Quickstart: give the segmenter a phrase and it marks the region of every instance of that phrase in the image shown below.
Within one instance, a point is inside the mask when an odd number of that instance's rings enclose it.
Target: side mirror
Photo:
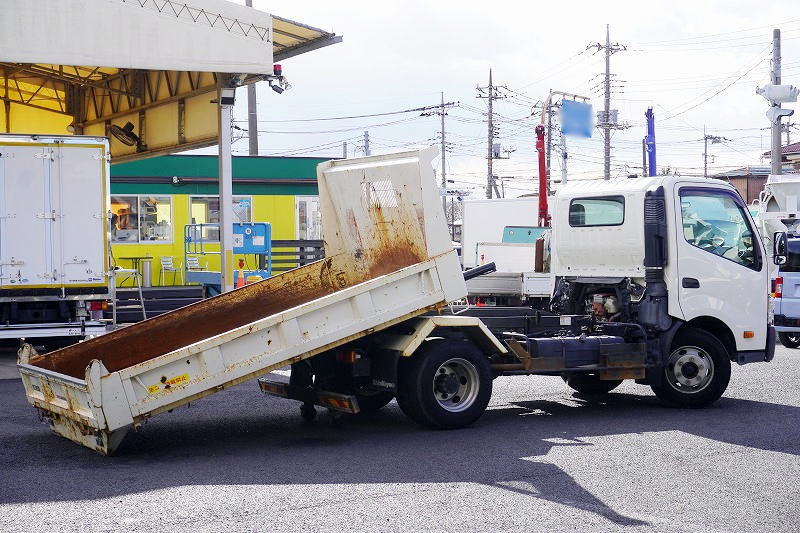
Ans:
[[[773,260],[774,264],[780,266],[786,264],[787,260],[787,234],[784,232],[774,232],[773,249]]]

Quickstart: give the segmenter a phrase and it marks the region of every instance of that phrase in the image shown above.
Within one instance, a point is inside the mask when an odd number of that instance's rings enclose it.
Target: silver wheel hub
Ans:
[[[692,346],[683,346],[672,352],[666,370],[666,376],[669,383],[673,388],[683,393],[696,393],[706,388],[714,376],[714,364],[709,354],[701,348]]]
[[[477,369],[471,362],[461,358],[453,358],[446,361],[437,369],[433,379],[433,391],[436,401],[442,408],[450,412],[461,412],[472,406],[477,398],[479,390],[479,378]]]

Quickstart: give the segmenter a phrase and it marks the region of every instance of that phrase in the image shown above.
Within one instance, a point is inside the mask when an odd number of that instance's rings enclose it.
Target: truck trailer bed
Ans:
[[[29,402],[49,419],[54,432],[107,455],[114,452],[127,431],[147,418],[280,367],[311,356],[464,297],[466,290],[456,253],[452,250],[430,163],[436,152],[431,149],[322,164],[318,173],[327,258],[277,276],[43,356],[37,354],[28,346],[21,349],[18,365]]]

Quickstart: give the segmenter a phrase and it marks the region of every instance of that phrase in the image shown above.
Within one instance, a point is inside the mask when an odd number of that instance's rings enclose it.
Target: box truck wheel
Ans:
[[[795,349],[800,347],[800,334],[795,334],[784,332],[780,332],[778,335],[780,341],[782,345],[786,347]]]
[[[490,365],[485,355],[470,341],[438,339],[426,342],[421,349],[410,358],[401,360],[397,399],[401,410],[410,418],[419,424],[438,429],[451,429],[469,425],[480,417],[488,404],[492,389],[492,379]]]
[[[672,349],[664,369],[664,381],[661,386],[650,386],[658,398],[666,403],[683,407],[703,407],[716,401],[725,391],[729,383],[731,370],[729,354],[723,344],[713,334],[700,329],[688,327],[680,330],[673,341]]]
[[[569,387],[582,394],[595,395],[605,394],[610,392],[621,384],[623,380],[601,380],[597,375],[583,374],[576,374],[562,377]]]

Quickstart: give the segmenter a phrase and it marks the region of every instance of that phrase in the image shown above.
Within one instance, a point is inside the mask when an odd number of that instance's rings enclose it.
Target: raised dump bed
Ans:
[[[42,356],[26,345],[20,352],[18,365],[29,402],[48,418],[55,433],[105,454],[113,453],[128,430],[146,418],[385,328],[466,296],[466,289],[457,255],[452,249],[431,166],[435,148],[396,154],[331,162],[320,165],[318,175],[326,258],[265,280]]]

